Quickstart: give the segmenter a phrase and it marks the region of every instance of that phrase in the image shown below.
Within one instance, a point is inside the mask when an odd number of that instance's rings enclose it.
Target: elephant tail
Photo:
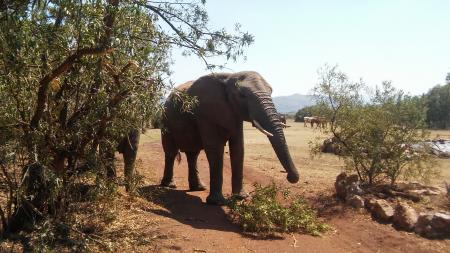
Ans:
[[[178,151],[176,157],[176,159],[178,163],[179,165],[181,161],[182,160],[180,151]]]

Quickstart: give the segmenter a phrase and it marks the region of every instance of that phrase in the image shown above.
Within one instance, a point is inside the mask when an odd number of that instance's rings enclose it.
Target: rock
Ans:
[[[406,203],[398,203],[395,209],[393,217],[393,222],[395,226],[399,229],[408,231],[412,231],[418,219],[418,215],[416,211]]]
[[[352,196],[348,196],[347,200],[346,198],[346,203],[357,209],[364,208],[364,200],[361,196],[355,195],[350,195]]]
[[[359,183],[359,179],[358,175],[353,175],[347,176],[346,172],[342,172],[342,173],[338,175],[335,182],[335,186],[337,197],[338,197],[343,200],[347,200],[347,197],[350,196],[356,195],[360,195],[364,194],[364,192],[361,188]]]
[[[410,194],[421,195],[437,195],[444,194],[446,193],[444,188],[438,187],[428,186],[415,182],[412,182],[408,183],[400,183],[396,185],[395,190],[403,192]]]
[[[353,182],[349,184],[347,180],[346,191],[346,195],[349,196],[356,195],[360,195],[364,194],[364,191],[360,188],[359,183],[360,182]]]
[[[339,145],[339,141],[334,137],[330,138],[328,138],[323,141],[323,143],[320,148],[321,152],[326,153],[332,153],[336,155],[340,155],[342,153]]]
[[[428,238],[433,238],[450,237],[450,214],[439,213],[421,213],[419,217],[414,230],[416,233]]]
[[[441,213],[435,213],[431,222],[431,225],[435,231],[441,233],[444,235],[450,235],[450,216],[449,214]]]
[[[407,191],[407,193],[419,195],[429,195],[427,196],[434,195],[438,195],[442,193],[438,190],[426,189],[418,189],[416,190],[411,190]]]
[[[359,176],[355,174],[348,176],[346,180],[348,185],[354,183],[359,183]]]
[[[344,171],[337,176],[335,183],[335,186],[337,197],[343,200],[346,198],[346,181],[347,175]]]
[[[390,204],[385,200],[381,199],[369,199],[365,204],[366,206],[372,214],[373,216],[385,222],[390,221],[394,214],[394,210]]]
[[[414,229],[415,233],[419,234],[426,237],[433,237],[434,234],[432,234],[433,230],[431,226],[431,221],[433,217],[433,215],[428,213],[421,213],[418,218],[418,220],[416,224]]]

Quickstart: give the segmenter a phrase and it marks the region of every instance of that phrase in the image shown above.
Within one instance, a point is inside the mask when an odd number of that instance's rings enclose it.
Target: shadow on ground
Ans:
[[[152,185],[148,186],[142,187],[139,190],[141,196],[147,200],[162,206],[166,210],[156,209],[149,210],[158,215],[159,215],[173,219],[183,224],[185,224],[198,229],[207,229],[240,233],[240,229],[229,221],[225,212],[222,207],[205,204],[200,197],[191,195],[188,191],[175,189],[163,188],[156,185]]]
[[[284,238],[279,235],[261,235],[242,232],[238,225],[232,223],[229,219],[226,212],[223,207],[205,204],[200,197],[189,194],[190,191],[165,188],[155,185],[150,185],[139,189],[140,195],[147,200],[157,204],[167,210],[155,209],[148,210],[158,215],[173,219],[183,224],[185,224],[197,229],[205,229],[221,231],[232,232],[239,234],[244,237],[256,240],[279,240]]]

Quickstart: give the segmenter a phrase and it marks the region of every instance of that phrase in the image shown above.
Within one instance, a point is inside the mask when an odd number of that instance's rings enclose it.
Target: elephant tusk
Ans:
[[[256,128],[269,137],[273,137],[273,134],[272,134],[264,129],[256,120],[253,120],[253,123]]]

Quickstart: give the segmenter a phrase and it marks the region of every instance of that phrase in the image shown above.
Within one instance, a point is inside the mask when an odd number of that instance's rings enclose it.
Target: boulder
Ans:
[[[412,231],[418,219],[418,215],[416,211],[406,203],[402,202],[398,203],[395,209],[393,217],[393,222],[395,227],[401,230]]]
[[[364,193],[364,192],[361,188],[358,181],[357,182],[353,182],[349,183],[347,180],[346,190],[346,194],[347,196],[358,195],[363,195]]]
[[[437,190],[429,189],[415,189],[417,190],[412,190],[406,191],[411,194],[421,195],[425,195],[429,196],[433,195],[437,195],[441,194],[441,191]]]
[[[377,199],[371,198],[366,201],[365,204],[368,209],[375,218],[377,218],[382,221],[387,222],[391,220],[394,214],[394,209],[386,200],[382,199]]]
[[[347,176],[346,172],[342,172],[342,173],[338,175],[335,182],[335,186],[337,197],[343,200],[347,200],[348,197],[355,195],[361,195],[365,192],[361,189],[358,175],[353,175]]]
[[[450,235],[450,216],[449,214],[441,213],[436,213],[433,215],[433,219],[431,221],[431,225],[435,231],[443,235]]]
[[[339,146],[339,141],[334,137],[330,138],[328,138],[323,141],[323,143],[320,148],[321,152],[326,153],[332,153],[336,155],[340,155],[341,153],[341,149]]]
[[[346,200],[346,203],[357,209],[364,208],[364,200],[361,196],[357,195],[350,195],[352,196],[348,196]]]
[[[445,213],[441,213],[422,213],[420,214],[414,230],[416,233],[428,238],[435,238],[450,237],[450,215]]]

